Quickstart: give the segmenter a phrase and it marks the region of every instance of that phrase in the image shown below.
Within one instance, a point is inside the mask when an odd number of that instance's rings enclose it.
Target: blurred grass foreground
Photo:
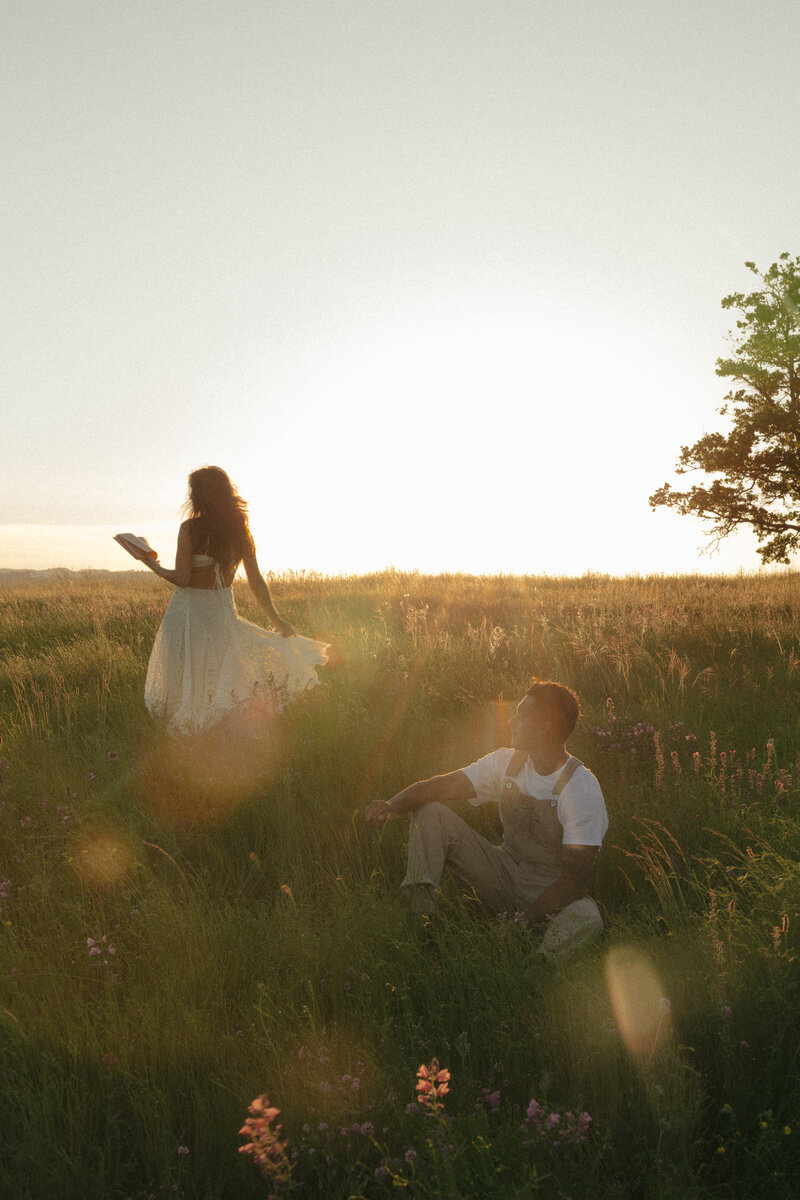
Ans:
[[[389,572],[364,578],[280,577],[271,582],[279,609],[303,632],[333,642],[337,653],[320,686],[280,717],[222,728],[199,743],[171,743],[150,720],[141,700],[146,662],[169,589],[138,573],[6,587],[0,607],[0,945],[0,1194],[11,1199],[315,1197],[573,1198],[795,1197],[800,1176],[799,799],[800,596],[796,576],[609,578],[418,576]],[[609,923],[604,942],[559,965],[539,962],[531,934],[509,913],[497,917],[449,888],[435,920],[415,925],[399,900],[407,825],[398,819],[378,838],[364,827],[363,805],[415,779],[462,766],[505,741],[504,721],[533,673],[567,682],[580,693],[585,714],[570,747],[599,776],[612,824],[597,865],[594,893]],[[469,818],[494,837],[494,816],[482,809]],[[239,610],[257,620],[243,590]]]

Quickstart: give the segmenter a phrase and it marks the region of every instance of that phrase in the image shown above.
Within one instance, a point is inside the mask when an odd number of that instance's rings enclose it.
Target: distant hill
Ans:
[[[148,572],[141,570],[113,571],[104,569],[89,569],[73,570],[61,567],[55,567],[41,570],[0,568],[0,587],[24,583],[49,582],[79,582],[83,583],[93,580],[104,582],[112,579],[121,580],[127,577],[140,577]]]

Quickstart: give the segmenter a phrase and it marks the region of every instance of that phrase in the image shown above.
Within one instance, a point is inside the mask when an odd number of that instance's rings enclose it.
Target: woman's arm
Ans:
[[[258,604],[269,617],[283,637],[290,637],[296,635],[296,631],[292,625],[279,616],[274,606],[268,586],[259,569],[255,552],[253,552],[244,556],[242,561],[250,588]]]
[[[161,564],[150,559],[143,560],[148,567],[166,581],[178,587],[188,587],[191,576],[193,550],[188,522],[184,522],[181,526],[179,532],[176,553],[175,570],[164,568]]]

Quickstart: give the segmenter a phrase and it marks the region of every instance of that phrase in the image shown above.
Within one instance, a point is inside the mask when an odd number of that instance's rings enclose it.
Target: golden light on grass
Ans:
[[[632,947],[621,947],[610,950],[606,960],[605,969],[606,982],[613,1014],[620,1037],[630,1053],[643,1064],[648,1064],[669,1041],[672,1025],[670,1000],[665,996],[663,985],[653,965],[643,953]]]
[[[256,794],[267,788],[284,767],[284,756],[280,717],[252,711],[239,713],[205,735],[189,739],[173,739],[164,735],[156,738],[134,772],[136,792],[143,808],[161,824],[176,828],[215,824],[225,819]]]
[[[376,780],[379,774],[383,760],[399,733],[406,711],[413,701],[425,668],[432,652],[432,643],[425,648],[418,649],[411,664],[405,673],[402,687],[397,692],[377,743],[362,775],[357,794],[357,806],[360,807],[371,798]],[[407,631],[412,632],[421,626],[424,617],[425,627],[427,631],[427,610],[412,610],[406,616]]]
[[[110,825],[83,830],[74,843],[71,854],[73,867],[85,885],[92,888],[108,888],[120,883],[125,879],[135,862],[135,855],[131,841]]]

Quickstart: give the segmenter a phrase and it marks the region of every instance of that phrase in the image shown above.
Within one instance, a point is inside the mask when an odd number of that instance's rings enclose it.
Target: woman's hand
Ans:
[[[297,636],[297,631],[289,622],[277,617],[273,621],[282,637],[287,638],[294,636]]]

